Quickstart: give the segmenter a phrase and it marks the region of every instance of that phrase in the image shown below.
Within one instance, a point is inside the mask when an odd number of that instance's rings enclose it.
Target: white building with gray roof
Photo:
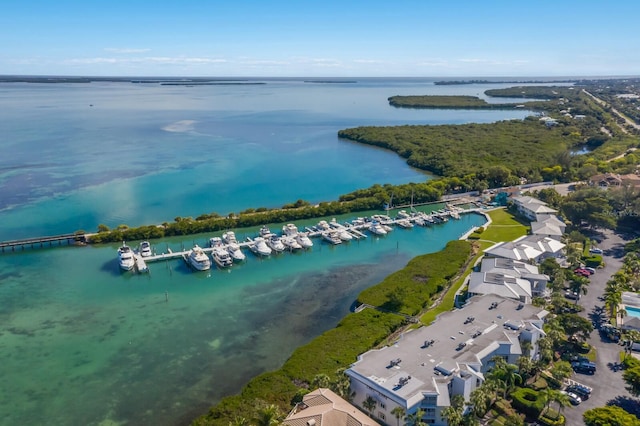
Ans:
[[[485,381],[485,373],[493,367],[492,359],[497,356],[503,358],[509,363],[515,363],[523,353],[521,342],[527,341],[531,343],[530,357],[537,352],[537,340],[544,335],[542,325],[547,312],[540,308],[496,295],[487,295],[471,298],[464,308],[444,313],[431,325],[407,332],[394,345],[362,353],[358,359],[346,372],[351,382],[351,391],[355,393],[353,403],[361,407],[369,396],[376,401],[374,416],[380,423],[395,424],[395,419],[391,412],[395,407],[402,407],[407,414],[414,414],[420,407],[425,413],[423,420],[426,424],[447,425],[440,412],[449,405],[451,396],[460,394],[468,401],[471,392]]]

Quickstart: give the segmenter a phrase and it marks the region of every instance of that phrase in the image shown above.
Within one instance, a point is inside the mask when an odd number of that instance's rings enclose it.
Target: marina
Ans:
[[[341,224],[335,218],[330,221],[320,220],[317,225],[305,227],[306,233],[298,232],[297,226],[291,223],[283,226],[281,236],[274,233],[265,225],[261,227],[257,236],[253,238],[249,237],[243,242],[237,242],[234,231],[227,231],[220,237],[209,238],[209,247],[200,247],[196,244],[192,249],[176,251],[167,248],[167,253],[153,254],[148,242],[141,243],[140,249],[134,252],[124,244],[118,251],[119,258],[122,259],[122,250],[126,247],[127,253],[131,253],[133,257],[126,267],[120,262],[121,268],[125,271],[133,270],[138,273],[149,273],[148,263],[182,258],[195,271],[206,271],[214,264],[223,269],[230,267],[234,263],[245,259],[242,249],[248,249],[260,258],[278,254],[287,251],[291,252],[313,246],[311,239],[320,239],[332,245],[336,245],[355,240],[365,239],[369,236],[364,232],[368,232],[373,236],[385,236],[395,228],[410,229],[415,225],[428,226],[446,222],[451,218],[459,220],[461,214],[479,212],[478,208],[461,208],[447,204],[447,208],[427,213],[414,210],[410,215],[402,209],[394,219],[387,215],[373,215],[369,217],[359,217]],[[296,237],[304,237],[298,241]]]

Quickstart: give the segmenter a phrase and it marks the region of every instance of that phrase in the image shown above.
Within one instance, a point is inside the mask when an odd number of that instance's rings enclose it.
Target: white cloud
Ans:
[[[112,53],[127,54],[132,54],[149,52],[152,49],[144,48],[104,48],[104,51]]]
[[[134,64],[154,64],[177,65],[200,64],[212,64],[227,63],[226,59],[196,57],[123,57],[95,57],[93,58],[79,58],[67,60],[66,62],[72,64]]]

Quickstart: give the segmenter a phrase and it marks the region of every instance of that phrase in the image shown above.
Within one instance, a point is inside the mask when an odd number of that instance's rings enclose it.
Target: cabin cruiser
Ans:
[[[327,231],[331,229],[327,221],[326,220],[323,220],[319,221],[318,225],[316,225],[316,229],[319,231]]]
[[[407,219],[411,217],[406,211],[407,210],[400,210],[397,214],[397,218],[400,219]]]
[[[212,253],[212,257],[215,263],[221,268],[227,268],[231,266],[233,262],[232,258],[226,248],[222,245],[218,245],[213,247]]]
[[[404,219],[400,219],[396,220],[396,224],[401,227],[407,229],[413,228],[415,226],[406,218],[402,218]]]
[[[376,235],[386,235],[387,233],[386,229],[384,228],[380,222],[374,221],[369,228],[369,231]]]
[[[148,257],[152,255],[151,246],[149,242],[147,241],[143,241],[142,243],[141,241],[139,248],[139,252],[140,256],[144,257]]]
[[[132,270],[135,264],[135,261],[132,249],[123,242],[122,246],[117,249],[119,266],[123,270],[127,271]]]
[[[291,251],[296,250],[302,249],[302,245],[296,240],[295,236],[289,236],[285,235],[280,238],[280,239],[285,248]]]
[[[298,232],[295,237],[296,241],[303,247],[301,248],[309,248],[313,246],[313,243],[309,237],[307,232]]]
[[[349,232],[345,226],[337,222],[335,218],[329,223],[329,224],[331,228],[338,232],[338,234],[339,238],[343,241],[350,241],[354,238],[352,234]]]
[[[281,240],[281,238],[274,234],[269,234],[268,236],[264,237],[266,243],[271,249],[277,253],[279,253],[285,250],[285,246]]]
[[[322,235],[323,239],[324,239],[330,243],[335,245],[340,244],[342,243],[342,239],[341,241],[338,231],[327,231],[322,233]]]
[[[211,266],[211,262],[209,258],[202,248],[196,244],[188,253],[186,257],[187,262],[195,269],[201,271],[209,270]]]
[[[265,225],[260,228],[259,233],[260,237],[262,237],[266,239],[273,234],[270,229],[270,228]]]
[[[223,246],[222,239],[219,237],[213,237],[209,239],[209,247],[221,247]]]
[[[282,229],[283,235],[287,236],[294,237],[298,234],[299,230],[295,224],[290,223],[288,224],[283,226]]]
[[[244,254],[240,248],[239,244],[236,242],[229,242],[226,247],[227,251],[234,261],[244,261],[246,258],[245,254]]]
[[[226,244],[236,243],[237,244],[238,242],[236,238],[235,233],[232,231],[228,231],[222,234],[222,241]]]
[[[247,238],[249,242],[249,247],[251,251],[255,254],[259,256],[269,256],[272,252],[272,248],[268,247],[263,237],[257,237],[252,240],[249,238]]]

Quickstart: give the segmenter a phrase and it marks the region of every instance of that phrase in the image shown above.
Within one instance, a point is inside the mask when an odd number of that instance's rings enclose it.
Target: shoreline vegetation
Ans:
[[[638,144],[637,138],[627,136],[610,111],[590,99],[578,87],[520,87],[487,91],[490,96],[545,98],[549,100],[528,102],[525,108],[539,112],[540,116],[485,125],[364,127],[341,130],[338,134],[341,138],[392,150],[407,160],[408,164],[443,176],[426,183],[396,186],[378,185],[340,197],[340,202],[361,202],[365,198],[382,204],[392,193],[395,200],[405,198],[417,188],[429,186],[435,192],[430,195],[477,190],[548,180],[568,182],[578,179],[583,180],[598,172],[611,170],[608,159]],[[405,317],[388,312],[398,312],[413,318],[421,314],[422,322],[431,322],[437,315],[453,306],[453,295],[459,288],[472,263],[480,257],[486,242],[452,241],[440,252],[416,257],[403,269],[392,274],[380,283],[363,291],[358,297],[358,302],[371,304],[377,308],[349,314],[338,325],[294,352],[281,369],[258,376],[243,388],[240,394],[224,398],[204,415],[194,420],[193,425],[228,425],[238,416],[250,416],[251,408],[266,404],[276,404],[285,411],[315,384],[317,377],[324,376],[332,389],[348,399],[350,385],[342,372],[366,350],[391,342],[408,326],[416,326]],[[480,102],[466,97],[418,97],[389,97],[417,108],[462,106]],[[588,154],[574,157],[570,151],[578,147],[588,147]],[[501,238],[501,230],[492,235],[490,224],[482,238]],[[497,220],[514,220],[501,210]],[[521,226],[512,232],[526,233],[526,226]],[[358,330],[357,336],[352,336],[354,328]],[[549,124],[541,116],[552,119]]]
[[[479,84],[543,84],[572,83],[576,83],[577,79],[554,80],[550,80],[546,81],[542,80],[497,80],[475,79],[469,80],[445,80],[435,81],[433,85],[456,85]]]

